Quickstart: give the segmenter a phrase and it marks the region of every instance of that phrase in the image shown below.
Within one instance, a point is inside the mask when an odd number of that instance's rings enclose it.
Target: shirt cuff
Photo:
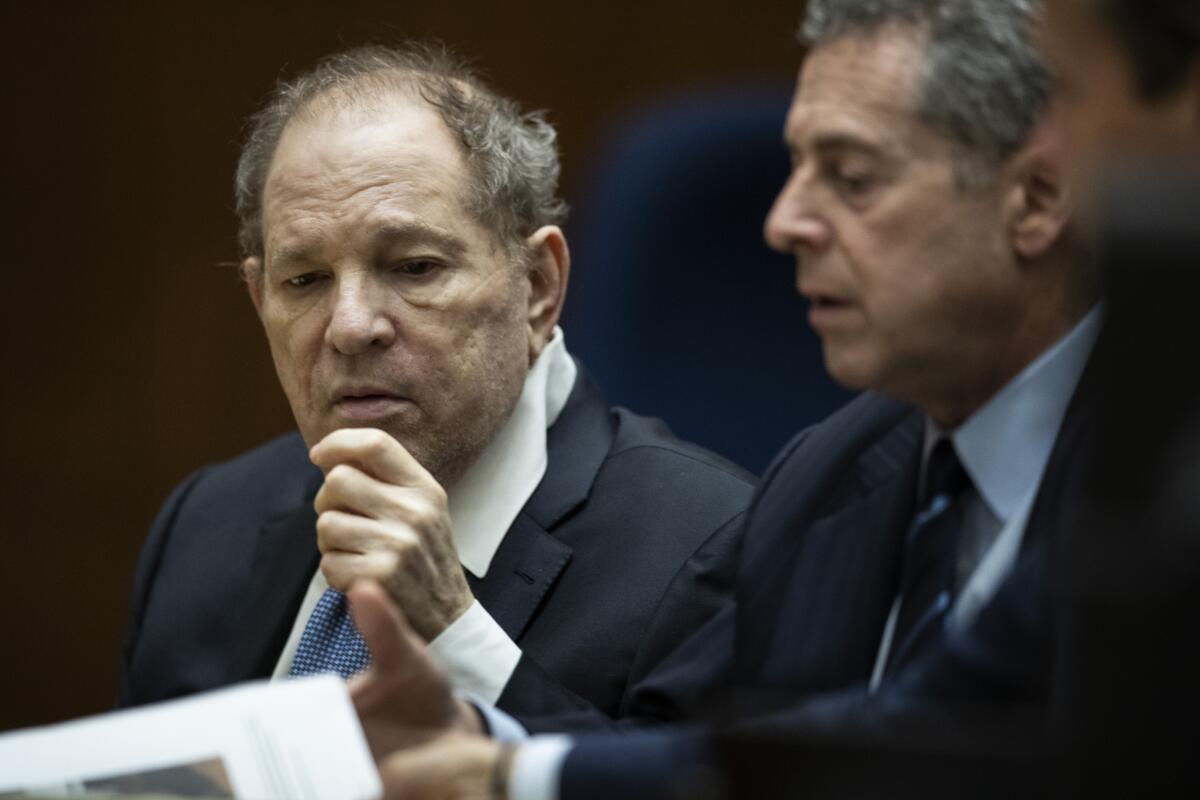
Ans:
[[[496,703],[516,668],[521,656],[521,650],[476,599],[469,609],[429,643],[427,650],[429,655],[448,675],[452,685],[490,704]]]
[[[459,690],[456,695],[470,703],[480,715],[486,728],[486,734],[497,741],[506,742],[521,742],[529,739],[529,733],[516,719],[492,705],[483,701],[470,693]]]
[[[508,782],[508,797],[514,800],[558,800],[563,764],[573,745],[571,737],[564,735],[539,735],[521,744],[515,754]]]

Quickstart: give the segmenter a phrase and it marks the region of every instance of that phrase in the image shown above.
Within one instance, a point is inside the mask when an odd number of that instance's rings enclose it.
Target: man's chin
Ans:
[[[879,370],[870,359],[864,358],[861,353],[855,353],[849,350],[825,345],[823,349],[825,369],[832,379],[842,387],[852,391],[860,391],[878,388]]]

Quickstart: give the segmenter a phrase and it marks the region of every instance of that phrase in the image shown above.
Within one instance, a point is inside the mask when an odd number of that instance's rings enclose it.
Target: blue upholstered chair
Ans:
[[[613,134],[606,154],[591,166],[591,178],[576,204],[569,230],[574,266],[565,318],[569,347],[584,360],[612,402],[667,420],[679,435],[700,442],[759,473],[791,435],[828,414],[851,397],[824,373],[819,341],[806,322],[806,304],[794,291],[794,259],[771,252],[762,241],[762,225],[773,198],[787,177],[788,163],[781,136],[791,87],[736,87],[695,93],[637,110]]]

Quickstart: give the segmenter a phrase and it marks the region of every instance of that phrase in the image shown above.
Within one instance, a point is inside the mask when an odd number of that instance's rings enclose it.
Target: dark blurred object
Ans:
[[[1098,5],[1127,54],[1134,71],[1137,91],[1145,100],[1158,100],[1179,89],[1200,49],[1200,5],[1193,0],[1099,0]]]
[[[1116,785],[1138,786],[1140,796],[1170,796],[1200,786],[1190,730],[1200,718],[1200,478],[1200,180],[1147,170],[1132,181],[1117,182],[1106,195],[1102,255],[1108,300],[1105,329],[1095,353],[1101,399],[1085,522],[1069,536],[1060,555],[1060,586],[1066,593],[1059,646],[1055,709],[1059,729],[1072,755],[1067,776],[1077,797],[1101,795]]]
[[[826,737],[747,735],[727,735],[718,742],[725,797],[764,800],[849,800],[853,798],[886,798],[893,800],[928,800],[970,797],[975,800],[1050,797],[1054,787],[1051,762],[1042,754],[1013,746],[1014,738],[1005,732],[1002,746],[993,741],[968,738],[953,740],[948,736],[915,736],[907,743],[832,740]]]
[[[794,259],[771,252],[763,242],[762,223],[790,168],[781,135],[791,87],[749,86],[691,94],[640,110],[619,129],[609,150],[597,161],[591,190],[583,192],[571,237],[574,267],[564,322],[570,349],[584,360],[612,402],[666,419],[677,435],[699,442],[759,473],[789,435],[829,414],[852,396],[825,375],[819,340],[805,321],[805,306],[794,290]]]
[[[840,716],[831,726],[802,713],[731,726],[704,735],[703,728],[644,730],[630,737],[582,736],[569,756],[561,796],[595,799],[619,797],[623,800],[794,800],[857,800],[864,799],[913,800],[1050,797],[1055,789],[1054,762],[1045,754],[1041,738],[1027,736],[1044,719],[1043,708],[1017,704],[1004,706],[946,703],[923,705],[901,697],[880,704],[857,689],[826,696],[860,706],[864,715]],[[589,751],[581,763],[579,749]]]
[[[1108,507],[1141,510],[1159,494],[1165,477],[1164,469],[1185,423],[1200,407],[1200,175],[1167,174],[1165,167],[1129,169],[1106,185],[1099,215],[1101,234],[1100,254],[1106,295],[1105,329],[1097,348],[1102,395],[1098,460],[1093,472],[1095,497]]]

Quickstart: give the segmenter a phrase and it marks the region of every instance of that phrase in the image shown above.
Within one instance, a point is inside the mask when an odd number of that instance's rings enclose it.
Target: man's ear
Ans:
[[[259,258],[253,256],[245,258],[240,267],[240,274],[247,287],[251,300],[260,319],[262,315],[263,271],[262,263]]]
[[[1027,261],[1041,257],[1061,239],[1076,210],[1071,184],[1072,167],[1058,110],[1051,110],[1035,129],[1026,145],[1014,158],[1007,171],[1009,190],[1005,201],[1011,242],[1015,252],[1022,260]]]
[[[527,271],[530,287],[527,316],[530,358],[531,362],[535,359],[550,340],[561,313],[567,286],[570,268],[570,257],[567,244],[561,228],[551,225],[540,228],[525,241],[529,260]]]

